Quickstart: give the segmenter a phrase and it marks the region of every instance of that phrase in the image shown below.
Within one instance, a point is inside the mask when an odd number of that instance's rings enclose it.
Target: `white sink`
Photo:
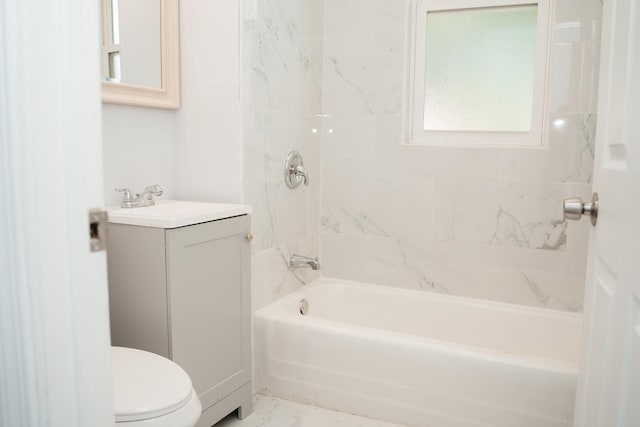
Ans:
[[[170,229],[247,214],[251,214],[251,205],[213,203],[167,200],[155,200],[155,206],[132,208],[108,207],[108,222],[113,223]]]

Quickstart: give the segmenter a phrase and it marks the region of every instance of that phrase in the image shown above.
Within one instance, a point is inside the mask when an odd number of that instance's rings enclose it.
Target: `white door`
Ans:
[[[603,32],[594,182],[594,189],[601,195],[597,225],[592,229],[587,287],[585,298],[585,327],[583,335],[582,356],[574,426],[627,427],[640,427],[640,0],[604,0]]]
[[[89,252],[88,208],[103,205],[101,143],[101,109],[99,75],[99,46],[98,1],[74,0],[1,0],[0,5],[0,205],[0,426],[97,427],[113,425],[113,416],[105,252]]]

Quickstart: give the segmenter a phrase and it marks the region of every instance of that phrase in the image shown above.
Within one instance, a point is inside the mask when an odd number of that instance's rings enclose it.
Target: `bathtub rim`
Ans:
[[[467,306],[484,307],[489,307],[500,311],[511,312],[525,312],[537,315],[544,315],[545,317],[560,318],[573,322],[582,323],[583,317],[582,312],[577,312],[552,308],[546,308],[506,302],[489,300],[421,290],[402,288],[349,280],[322,276],[315,280],[281,297],[269,304],[255,310],[254,313],[263,313],[284,305],[295,295],[303,294],[307,289],[322,286],[326,284],[336,284],[342,286],[347,285],[362,289],[373,290],[377,292],[389,292],[395,294],[411,294],[421,298],[432,300],[445,300],[460,303]]]

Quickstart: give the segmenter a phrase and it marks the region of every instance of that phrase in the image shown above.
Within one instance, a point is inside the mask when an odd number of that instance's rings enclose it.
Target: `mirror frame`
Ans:
[[[178,109],[180,105],[179,49],[179,0],[160,0],[161,34],[161,88],[156,88],[105,81],[102,81],[102,103],[120,104],[168,109]]]

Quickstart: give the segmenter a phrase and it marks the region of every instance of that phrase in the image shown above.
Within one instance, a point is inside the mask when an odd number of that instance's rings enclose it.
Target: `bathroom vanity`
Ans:
[[[238,205],[158,200],[155,206],[126,209],[119,208],[109,209],[108,255],[109,293],[112,345],[143,349],[168,357],[188,372],[202,403],[203,413],[197,426],[210,426],[237,408],[241,419],[252,411],[250,308],[250,206]]]

